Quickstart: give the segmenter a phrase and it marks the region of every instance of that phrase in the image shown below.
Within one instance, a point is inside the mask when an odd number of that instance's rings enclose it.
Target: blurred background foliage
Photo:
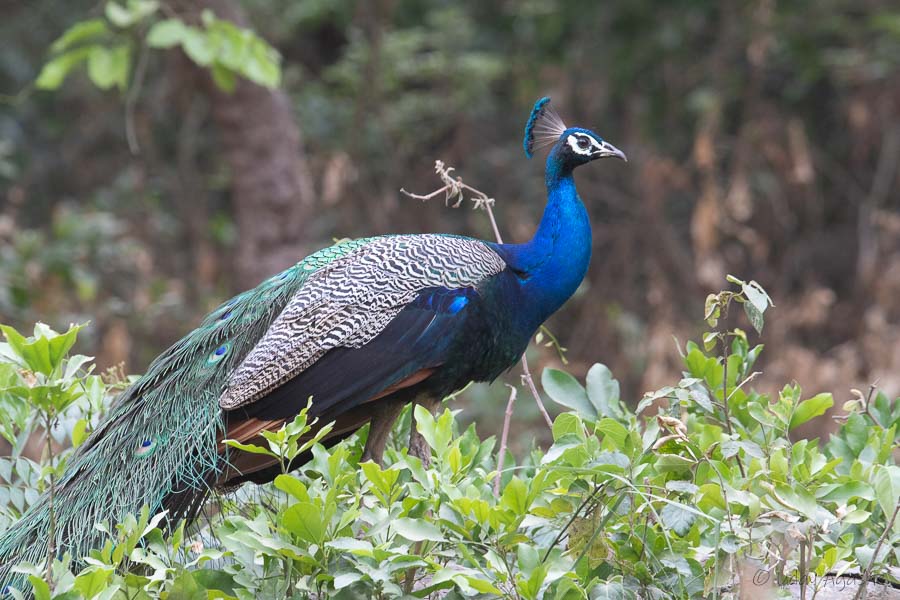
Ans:
[[[631,399],[678,376],[680,362],[672,337],[697,336],[702,316],[690,311],[730,273],[760,281],[776,301],[765,331],[767,373],[775,383],[795,379],[809,391],[832,390],[840,398],[876,379],[890,397],[900,392],[900,10],[888,0],[753,1],[421,0],[175,0],[159,3],[164,16],[199,24],[203,9],[251,29],[281,53],[281,82],[274,91],[241,81],[228,93],[179,49],[149,52],[139,31],[122,31],[134,56],[124,89],[100,89],[81,71],[53,91],[33,87],[54,41],[75,22],[104,17],[104,3],[82,0],[4,0],[0,38],[0,321],[25,329],[37,319],[57,326],[90,320],[78,350],[95,355],[101,368],[125,362],[128,372],[141,372],[153,357],[225,298],[337,238],[396,232],[447,232],[492,237],[483,213],[403,198],[400,188],[422,193],[437,187],[432,163],[439,158],[497,200],[496,215],[507,241],[524,241],[533,231],[545,198],[540,157],[527,162],[520,147],[523,123],[535,98],[549,94],[567,122],[591,127],[628,153],[629,164],[603,164],[577,174],[594,226],[594,260],[584,287],[548,325],[564,346],[575,374],[597,361],[609,364]],[[470,389],[460,401],[485,434],[500,429],[505,390]],[[518,450],[528,448],[532,429],[547,438],[533,404],[521,400],[513,430]],[[532,348],[539,369],[559,360],[554,348]]]

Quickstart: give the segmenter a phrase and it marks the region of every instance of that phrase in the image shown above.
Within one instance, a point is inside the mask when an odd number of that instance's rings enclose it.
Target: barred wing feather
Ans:
[[[312,273],[260,340],[231,375],[218,403],[223,409],[232,410],[251,403],[265,396],[312,365],[329,351],[336,348],[361,348],[373,340],[423,289],[437,287],[456,289],[475,286],[504,269],[507,264],[492,249],[478,240],[440,235],[417,235],[376,238],[347,255]]]

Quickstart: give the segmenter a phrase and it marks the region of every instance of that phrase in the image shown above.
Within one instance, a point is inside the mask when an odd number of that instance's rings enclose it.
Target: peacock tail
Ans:
[[[98,428],[75,452],[56,488],[53,508],[55,524],[54,546],[77,558],[103,543],[102,534],[93,524],[105,521],[116,522],[148,505],[153,513],[164,508],[167,499],[183,498],[173,519],[190,514],[204,497],[227,458],[218,454],[217,441],[223,435],[223,415],[217,403],[230,375],[312,273],[368,243],[368,238],[343,242],[319,251],[250,290],[233,297],[209,314],[196,329],[186,335],[154,360],[144,375],[119,396]],[[11,567],[22,561],[38,564],[46,558],[50,516],[49,496],[45,495],[13,526],[0,537],[0,582],[8,581]]]

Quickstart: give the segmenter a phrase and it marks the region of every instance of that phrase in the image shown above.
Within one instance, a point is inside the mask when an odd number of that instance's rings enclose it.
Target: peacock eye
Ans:
[[[588,149],[590,146],[590,142],[587,138],[581,137],[579,137],[578,144],[578,146],[582,149]]]

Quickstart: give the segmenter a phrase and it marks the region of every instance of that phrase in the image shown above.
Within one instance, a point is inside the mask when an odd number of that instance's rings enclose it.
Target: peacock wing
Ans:
[[[270,398],[279,389],[309,369],[342,368],[339,356],[364,349],[386,331],[394,331],[385,344],[379,344],[379,352],[356,352],[353,359],[344,357],[345,374],[354,365],[365,363],[370,366],[369,381],[373,372],[384,372],[384,376],[372,382],[384,389],[396,383],[396,373],[410,367],[410,334],[420,328],[411,340],[421,340],[424,329],[431,327],[432,334],[450,325],[448,319],[436,320],[436,311],[415,304],[425,290],[470,290],[507,267],[502,258],[483,242],[468,238],[439,235],[412,235],[375,238],[353,252],[313,273],[276,318],[266,332],[231,375],[218,404],[228,412],[250,405],[264,398]],[[313,397],[313,405],[321,415],[326,403],[333,404],[336,398]],[[317,363],[331,353],[322,366]],[[404,311],[407,307],[425,309]]]

